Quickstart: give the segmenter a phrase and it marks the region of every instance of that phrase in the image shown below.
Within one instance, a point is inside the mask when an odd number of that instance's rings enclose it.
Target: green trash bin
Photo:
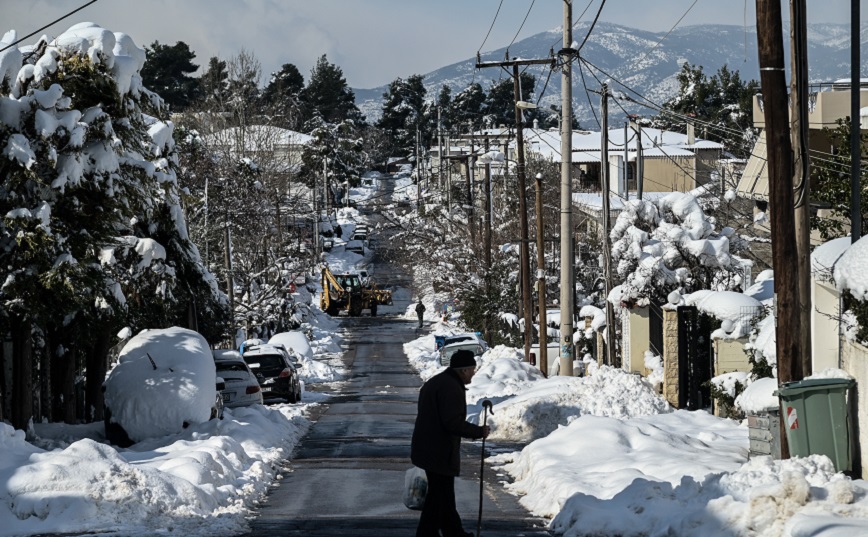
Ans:
[[[789,447],[790,455],[803,457],[816,454],[829,456],[838,471],[848,472],[853,470],[853,431],[849,400],[849,392],[855,385],[855,379],[823,378],[784,383],[775,392],[779,397]]]

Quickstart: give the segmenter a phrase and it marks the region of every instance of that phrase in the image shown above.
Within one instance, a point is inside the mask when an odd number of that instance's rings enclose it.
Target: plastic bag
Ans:
[[[406,471],[405,476],[405,482],[403,498],[403,502],[407,508],[414,510],[420,510],[423,508],[427,494],[428,486],[427,478],[424,470],[414,466],[414,467]]]

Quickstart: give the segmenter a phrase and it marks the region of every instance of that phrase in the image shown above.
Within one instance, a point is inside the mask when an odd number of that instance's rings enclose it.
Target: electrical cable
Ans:
[[[517,38],[528,18],[535,3],[535,0],[532,0],[527,13],[523,21],[515,35],[510,43],[507,47],[507,55],[510,46],[512,46]]]
[[[599,18],[603,8],[605,6],[606,0],[602,0],[602,1],[595,18],[590,26],[586,35],[582,42],[576,51],[576,57],[582,49],[589,38]]]
[[[496,12],[494,18],[486,35],[482,43],[477,51],[477,55],[479,54],[487,41],[488,37],[489,37],[503,4],[503,0],[500,0],[500,3]]]
[[[698,0],[694,0],[694,2],[670,29],[658,42],[641,56],[638,60],[634,61],[632,65],[634,66],[640,63],[646,56],[652,52],[668,37],[687,15],[698,2]]]
[[[89,2],[44,26],[6,46],[0,49],[0,53],[1,53],[10,48],[35,35],[40,32],[80,11],[99,0],[90,0]]]

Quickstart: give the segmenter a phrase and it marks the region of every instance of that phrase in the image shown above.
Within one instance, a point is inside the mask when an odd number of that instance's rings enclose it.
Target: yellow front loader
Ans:
[[[351,273],[334,275],[329,268],[325,267],[322,271],[322,293],[320,303],[321,309],[332,316],[337,316],[342,311],[346,311],[349,316],[360,316],[364,309],[369,309],[372,316],[376,316],[379,304],[392,305],[392,298],[391,291],[377,289],[375,285],[364,286],[359,275]]]

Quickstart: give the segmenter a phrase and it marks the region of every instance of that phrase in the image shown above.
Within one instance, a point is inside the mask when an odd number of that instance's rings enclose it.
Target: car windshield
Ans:
[[[264,376],[277,376],[286,366],[281,356],[277,355],[273,355],[257,354],[258,355],[244,356],[245,362],[252,368],[256,369],[255,372]]]

